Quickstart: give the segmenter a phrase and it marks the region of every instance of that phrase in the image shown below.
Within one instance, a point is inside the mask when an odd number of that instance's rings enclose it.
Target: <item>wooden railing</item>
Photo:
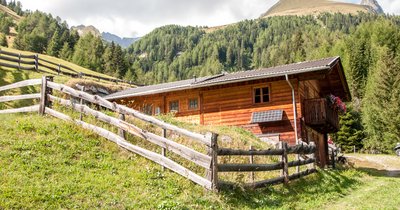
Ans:
[[[67,66],[57,63],[55,63],[43,58],[40,58],[38,54],[26,55],[10,52],[0,48],[0,67],[15,68],[13,69],[33,71],[50,74],[51,73],[55,75],[63,75],[74,78],[82,78],[84,77],[94,79],[101,81],[106,81],[118,83],[125,83],[135,85],[137,85],[130,81],[126,81],[109,77],[105,77],[92,74],[88,74],[81,72],[79,72]]]
[[[244,185],[251,188],[258,188],[281,183],[287,183],[291,180],[293,180],[310,174],[316,172],[315,165],[315,161],[314,155],[316,151],[315,145],[306,145],[302,144],[290,147],[284,142],[280,142],[280,149],[256,150],[236,150],[224,148],[222,149],[218,149],[218,156],[251,156],[249,164],[217,164],[217,168],[218,172],[261,172],[279,170],[281,171],[281,175],[277,177],[250,183]],[[262,164],[254,163],[254,159],[253,156],[280,156],[280,161],[276,163]],[[310,154],[311,156],[306,159],[300,160],[288,161],[288,154],[297,154],[306,155]],[[303,171],[299,171],[291,175],[289,173],[289,167],[296,167],[311,164],[313,165],[311,167]]]
[[[28,99],[40,99],[39,104],[27,107],[14,109],[0,110],[0,114],[10,113],[31,112],[37,112],[42,115],[46,114],[64,120],[72,122],[105,138],[128,150],[144,157],[166,168],[183,176],[197,184],[211,190],[217,190],[222,182],[218,177],[218,172],[252,172],[278,170],[282,170],[282,175],[273,179],[252,183],[245,185],[248,187],[256,188],[279,183],[286,183],[290,180],[315,172],[315,168],[290,175],[287,168],[291,167],[309,164],[315,165],[315,159],[313,158],[288,162],[287,154],[313,154],[315,151],[315,146],[308,146],[300,145],[293,147],[287,147],[286,143],[281,144],[281,149],[265,150],[236,150],[225,148],[218,148],[218,134],[212,133],[202,134],[190,131],[162,121],[129,108],[106,100],[99,96],[76,90],[63,84],[58,84],[53,82],[51,77],[46,76],[41,79],[32,79],[0,87],[0,92],[11,89],[29,86],[41,85],[40,93],[16,96],[0,96],[0,102]],[[246,164],[218,164],[218,157],[225,156],[239,156],[245,156],[265,155],[272,156],[281,156],[281,162],[270,164],[258,164],[254,163]],[[112,126],[118,128],[118,134],[101,127],[83,121],[81,116],[78,120],[56,110],[52,107],[53,102],[66,107],[85,115],[92,116],[96,119]],[[201,152],[170,139],[166,135],[167,131],[186,137],[197,142],[206,148],[207,154]],[[162,148],[162,153],[160,154],[138,146],[133,144],[126,139],[126,134],[132,135]],[[170,156],[166,157],[166,151],[173,153],[182,158],[192,163],[206,171],[206,176],[201,176],[174,160]],[[162,129],[161,135],[143,129],[125,120],[126,116],[130,116],[141,121],[158,127]],[[86,105],[82,101],[91,104],[108,109],[118,114],[118,118],[106,114],[100,111],[102,109],[93,109]],[[70,100],[57,97],[54,90],[73,98],[81,99],[80,103],[76,103]]]
[[[316,99],[308,99],[304,101],[304,111],[305,109],[304,116],[306,125],[308,125],[319,131],[326,133],[336,132],[339,128],[339,116],[337,110],[334,109],[328,106],[327,99],[323,98]]]

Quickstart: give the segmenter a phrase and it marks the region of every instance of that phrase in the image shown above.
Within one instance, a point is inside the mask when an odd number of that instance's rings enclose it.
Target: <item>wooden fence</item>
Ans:
[[[300,145],[293,147],[289,147],[283,142],[281,149],[259,150],[236,150],[218,147],[218,134],[212,133],[208,133],[205,135],[193,132],[187,130],[164,122],[156,118],[144,114],[125,106],[110,102],[97,95],[93,95],[80,91],[74,89],[65,85],[54,83],[51,77],[44,76],[42,79],[31,79],[0,87],[0,92],[11,89],[29,86],[41,85],[41,93],[16,96],[0,96],[0,102],[28,99],[39,99],[39,104],[27,107],[14,109],[0,110],[0,114],[10,113],[33,112],[37,112],[42,115],[47,114],[60,119],[72,122],[105,138],[128,150],[144,157],[210,190],[217,190],[222,182],[218,178],[218,172],[252,172],[278,170],[282,171],[281,176],[273,179],[247,184],[246,187],[256,188],[279,183],[286,183],[294,179],[307,175],[316,171],[315,168],[301,172],[289,175],[288,168],[307,164],[314,164],[315,158],[288,162],[287,154],[314,154],[316,147]],[[218,164],[218,157],[227,155],[236,156],[248,156],[263,155],[280,156],[281,160],[277,163],[271,164]],[[75,119],[52,108],[52,103],[56,102],[64,107],[68,107],[82,114],[93,116],[98,120],[118,128],[118,134],[83,121],[81,115],[80,119]],[[167,138],[167,131],[186,137],[195,141],[202,145],[206,148],[207,154],[204,154],[194,149]],[[202,168],[206,171],[204,176],[198,174],[178,163],[165,155],[166,150],[173,153]],[[156,145],[162,148],[162,153],[160,154],[135,145],[126,140],[126,134],[130,134],[134,136]],[[142,129],[135,125],[125,120],[125,116],[130,116],[139,120],[161,128],[163,132],[159,135]],[[118,118],[107,115],[100,111],[91,108],[83,103],[82,100],[87,102],[112,111],[118,114]],[[52,91],[57,91],[75,98],[81,99],[81,103],[75,103],[74,100],[63,99],[55,96]]]
[[[57,63],[52,62],[43,58],[40,58],[38,54],[26,55],[19,53],[15,53],[7,51],[0,49],[0,67],[15,68],[13,69],[33,71],[49,74],[50,73],[56,75],[63,75],[74,78],[80,78],[85,77],[93,79],[118,83],[124,83],[136,85],[130,81],[126,81],[119,79],[104,77],[96,75],[83,73],[84,72],[79,72],[67,66]]]

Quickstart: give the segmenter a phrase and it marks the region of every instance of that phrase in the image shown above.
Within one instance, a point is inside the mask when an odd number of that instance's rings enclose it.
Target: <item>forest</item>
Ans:
[[[18,34],[15,40],[14,48],[47,54],[59,57],[90,69],[136,82],[140,84],[153,84],[221,73],[261,68],[333,56],[341,56],[353,100],[347,104],[349,110],[341,116],[341,129],[337,134],[333,134],[334,140],[345,150],[350,151],[355,144],[357,149],[372,152],[392,153],[395,145],[400,139],[400,17],[396,16],[361,13],[357,15],[345,14],[322,14],[318,16],[297,16],[275,17],[242,21],[211,32],[207,27],[185,27],[174,25],[160,27],[143,37],[125,50],[113,43],[109,44],[91,34],[81,37],[59,18],[37,11],[26,11],[21,14],[25,17],[16,27]],[[8,23],[1,17],[0,26]]]

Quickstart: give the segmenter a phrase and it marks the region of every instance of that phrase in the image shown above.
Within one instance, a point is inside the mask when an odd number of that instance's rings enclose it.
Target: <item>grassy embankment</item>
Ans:
[[[322,170],[318,173],[294,182],[287,186],[277,186],[253,191],[237,188],[233,190],[224,189],[218,194],[209,192],[174,173],[168,171],[162,172],[159,166],[137,155],[130,153],[95,135],[71,124],[62,122],[57,119],[33,115],[0,115],[0,185],[0,208],[34,208],[38,209],[47,208],[103,208],[174,209],[267,209],[271,208],[298,209],[318,209],[325,208],[338,209],[342,208],[347,209],[398,209],[400,202],[398,191],[400,187],[400,179],[385,177],[380,174],[364,172],[353,169],[348,170],[326,171]],[[241,131],[228,131],[233,135],[242,135]],[[227,132],[228,128],[222,128]]]

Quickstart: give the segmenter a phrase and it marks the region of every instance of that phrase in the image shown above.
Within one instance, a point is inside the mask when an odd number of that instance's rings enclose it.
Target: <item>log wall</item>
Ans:
[[[255,134],[279,134],[280,140],[285,141],[292,145],[295,144],[294,125],[294,118],[291,89],[285,80],[274,81],[274,80],[263,79],[254,81],[208,87],[189,90],[171,92],[163,94],[157,94],[146,96],[135,97],[119,100],[118,103],[125,104],[132,108],[144,111],[146,106],[152,105],[152,114],[154,114],[157,106],[161,109],[161,113],[169,113],[169,103],[172,101],[179,101],[179,111],[175,116],[193,123],[208,125],[222,125],[241,126],[249,130]],[[283,121],[271,123],[251,124],[252,112],[267,111],[270,110],[284,110]],[[261,104],[257,104],[253,103],[253,94],[254,88],[267,86],[270,88],[270,102]],[[301,116],[301,106],[300,95],[298,91],[299,83],[296,79],[292,79],[291,81],[295,89],[298,116]],[[192,110],[189,109],[188,102],[192,98],[198,98],[198,109]],[[298,120],[299,135],[300,137],[300,120]]]

